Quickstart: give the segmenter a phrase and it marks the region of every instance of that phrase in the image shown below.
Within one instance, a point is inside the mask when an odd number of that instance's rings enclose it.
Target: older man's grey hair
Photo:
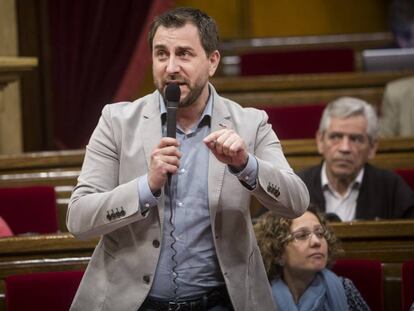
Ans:
[[[342,97],[329,103],[324,110],[319,126],[319,130],[321,133],[325,132],[329,125],[332,117],[344,119],[352,116],[356,116],[361,115],[366,118],[367,122],[367,134],[371,141],[371,142],[375,142],[378,137],[378,119],[377,114],[373,107],[368,103],[363,100],[357,98],[351,97]]]

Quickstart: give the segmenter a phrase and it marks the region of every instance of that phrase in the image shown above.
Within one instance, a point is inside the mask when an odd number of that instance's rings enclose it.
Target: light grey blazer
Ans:
[[[140,211],[138,192],[137,177],[147,173],[151,152],[162,137],[159,104],[159,92],[155,92],[133,102],[118,103],[105,106],[98,124],[88,144],[82,170],[70,200],[67,218],[68,230],[78,238],[85,239],[100,236],[100,240],[94,252],[73,302],[70,310],[125,310],[136,311],[145,299],[151,287],[161,249],[153,241],[162,239],[164,192],[157,207],[143,215]],[[306,186],[293,172],[283,155],[280,143],[267,120],[267,113],[251,108],[244,108],[229,100],[219,96],[211,85],[213,100],[211,132],[226,127],[232,128],[244,139],[251,154],[255,155],[258,161],[258,176],[256,189],[250,191],[211,153],[209,158],[208,179],[209,206],[215,247],[219,263],[233,305],[236,311],[276,310],[262,260],[252,227],[249,208],[251,195],[255,196],[263,205],[281,215],[288,217],[296,217],[304,212],[309,202],[309,195]],[[118,217],[106,217],[117,209]]]

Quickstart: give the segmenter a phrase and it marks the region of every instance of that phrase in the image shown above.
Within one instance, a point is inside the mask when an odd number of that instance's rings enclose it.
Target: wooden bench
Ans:
[[[83,161],[85,150],[67,150],[65,151],[55,151],[37,152],[9,155],[0,155],[0,187],[35,185],[51,185],[55,187],[57,198],[57,202],[59,225],[60,231],[65,232],[67,231],[65,220],[68,202],[71,193],[79,175]]]
[[[395,71],[390,72],[359,72],[337,73],[307,74],[300,74],[246,77],[217,77],[212,79],[213,84],[220,95],[233,100],[244,106],[267,105],[284,105],[295,104],[326,103],[342,96],[353,96],[361,98],[379,108],[381,102],[384,88],[387,83],[393,80],[404,77],[414,75],[414,72],[408,71]]]
[[[344,252],[340,257],[347,258],[357,258],[376,259],[382,261],[384,269],[385,310],[399,310],[400,302],[400,294],[401,266],[402,262],[414,258],[414,219],[404,221],[370,221],[332,224],[334,230],[341,240]],[[4,278],[11,275],[33,272],[71,270],[84,270],[98,240],[82,241],[74,239],[72,235],[63,233],[55,235],[23,236],[0,239],[0,311],[5,310],[4,303]]]
[[[56,151],[24,153],[13,155],[0,155],[0,186],[15,182],[18,184],[32,183],[42,183],[43,180],[51,180],[58,185],[63,184],[67,184],[64,180],[71,180],[79,174],[85,154],[85,150],[82,149],[78,150]],[[410,158],[414,152],[414,138],[401,138],[397,137],[380,139],[377,155],[379,159],[372,162],[384,168],[393,168],[405,166],[412,167],[414,163],[405,161],[405,158]],[[283,152],[295,170],[305,167],[306,163],[311,163],[311,165],[319,161],[319,157],[314,139],[300,139],[296,140],[285,140],[281,141]],[[382,162],[381,157],[387,155],[391,155],[396,154],[396,158],[401,157],[403,159],[395,164]],[[299,163],[299,160],[304,160],[304,164]],[[307,156],[312,160],[305,160]]]
[[[59,224],[60,231],[67,232],[65,221],[68,201],[72,190],[77,181],[81,168],[84,156],[84,150],[72,150],[70,151],[45,152],[18,154],[20,155],[4,155],[0,156],[0,187],[21,186],[39,184],[50,185],[54,185],[57,195],[57,201]],[[414,139],[408,138],[388,138],[380,141],[379,149],[377,155],[371,162],[377,166],[389,169],[400,168],[414,168]],[[305,140],[286,140],[281,142],[285,154],[292,168],[297,171],[309,166],[318,164],[321,160],[317,150],[314,138]],[[256,200],[252,205],[253,212],[258,209]]]
[[[219,50],[222,56],[227,56],[239,55],[245,52],[265,51],[286,50],[299,50],[315,48],[315,49],[348,47],[358,51],[366,49],[383,48],[393,44],[393,35],[389,32],[374,32],[370,33],[359,33],[339,34],[319,35],[297,36],[275,37],[265,37],[241,39],[234,39],[224,40],[220,42]]]
[[[343,34],[321,35],[299,36],[274,37],[238,39],[225,40],[220,43],[219,49],[222,56],[219,68],[216,75],[234,75],[240,72],[240,66],[242,63],[241,55],[263,52],[277,52],[314,51],[312,50],[323,51],[329,49],[346,49],[353,51],[354,65],[356,72],[363,69],[362,59],[361,55],[363,50],[367,49],[384,48],[393,44],[393,35],[389,32],[377,32],[375,33],[361,33]]]

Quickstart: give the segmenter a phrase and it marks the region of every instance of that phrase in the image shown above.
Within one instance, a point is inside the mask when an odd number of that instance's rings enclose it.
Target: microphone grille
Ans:
[[[175,102],[179,102],[181,94],[181,91],[177,83],[172,83],[167,85],[165,93],[165,97],[167,101]]]

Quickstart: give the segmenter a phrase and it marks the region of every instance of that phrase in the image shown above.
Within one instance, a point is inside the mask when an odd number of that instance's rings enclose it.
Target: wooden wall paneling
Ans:
[[[387,29],[387,19],[388,1],[368,0],[363,1],[353,0],[346,1],[340,0],[315,0],[311,1],[303,0],[277,0],[273,1],[257,0],[250,0],[250,15],[252,27],[250,37],[267,37],[301,35],[328,34],[346,33],[371,32],[382,31]]]
[[[225,39],[257,37],[277,37],[302,35],[378,32],[387,30],[387,19],[388,1],[368,0],[362,2],[357,0],[344,1],[340,0],[325,1],[321,0],[297,0],[293,1],[285,0],[266,1],[262,0],[240,0],[222,1],[216,0],[205,2],[194,0],[176,0],[176,6],[190,6],[200,8],[215,18],[220,28],[221,37]]]
[[[245,0],[230,0],[226,1],[216,0],[207,1],[187,0],[175,0],[175,7],[192,7],[197,8],[205,12],[215,19],[218,25],[220,38],[223,39],[237,38],[244,37],[246,29],[246,11],[244,5]]]

